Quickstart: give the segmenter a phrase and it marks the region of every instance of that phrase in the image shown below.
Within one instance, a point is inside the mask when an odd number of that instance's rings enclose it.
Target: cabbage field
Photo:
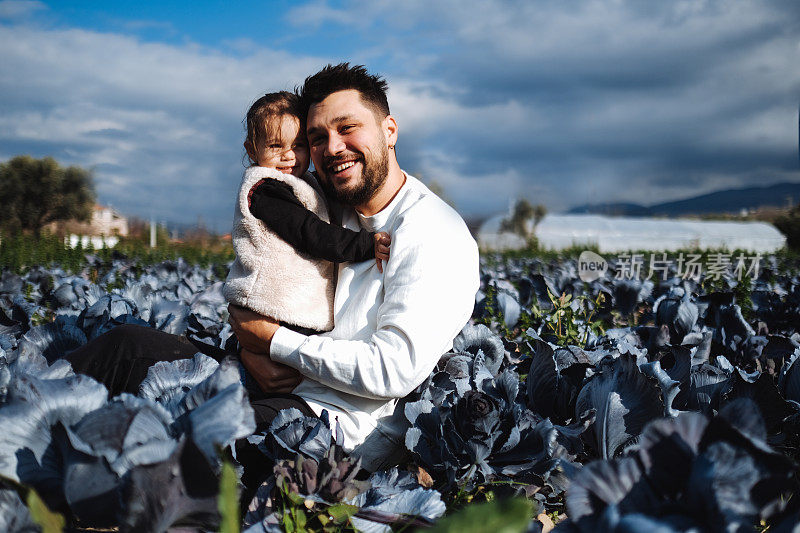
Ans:
[[[266,434],[257,434],[236,361],[217,362],[206,356],[155,365],[137,394],[109,398],[104,385],[74,372],[62,356],[119,324],[141,324],[225,348],[233,345],[220,276],[225,268],[202,267],[177,260],[147,266],[122,257],[103,260],[91,255],[73,274],[57,267],[33,267],[21,274],[5,270],[0,279],[0,531],[81,530],[160,531],[171,529],[210,531],[547,531],[661,531],[796,531],[800,520],[797,462],[800,446],[800,262],[786,256],[761,258],[760,270],[743,275],[729,270],[686,277],[673,265],[651,278],[616,276],[626,266],[613,258],[599,280],[582,281],[576,259],[495,255],[481,258],[481,287],[473,316],[427,381],[405,402],[405,457],[396,468],[370,474],[361,470],[358,457],[342,450],[335,423],[284,410]],[[239,468],[231,444],[246,438],[275,463],[274,472],[250,502],[237,502]]]

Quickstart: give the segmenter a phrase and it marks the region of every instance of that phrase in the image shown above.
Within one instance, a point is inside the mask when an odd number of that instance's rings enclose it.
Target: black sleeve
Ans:
[[[358,262],[375,258],[374,243],[374,233],[364,230],[358,232],[326,223],[302,205],[289,185],[276,179],[266,179],[254,190],[250,199],[250,212],[257,218],[261,220],[274,232],[297,250],[313,257],[335,262]]]

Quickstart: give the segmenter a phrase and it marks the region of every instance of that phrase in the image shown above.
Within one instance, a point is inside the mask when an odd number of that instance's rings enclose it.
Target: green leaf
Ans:
[[[297,508],[295,515],[295,520],[296,526],[299,531],[304,531],[306,527],[307,517],[303,509]]]
[[[534,509],[534,504],[528,500],[520,498],[499,500],[470,505],[438,522],[432,529],[428,530],[429,533],[481,533],[489,531],[493,533],[522,533],[526,531],[533,515]]]
[[[284,527],[286,532],[289,533],[296,531],[295,525],[292,519],[290,511],[285,511],[283,517],[282,523]]]
[[[358,507],[342,503],[339,503],[328,508],[327,512],[338,525],[346,522],[358,511]]]
[[[240,529],[239,516],[239,506],[236,474],[232,463],[226,459],[223,463],[220,479],[220,493],[218,497],[218,507],[221,517],[219,533],[239,533]]]
[[[42,533],[61,533],[65,525],[65,518],[60,514],[52,512],[45,504],[34,490],[30,489],[27,496],[26,502],[32,518],[34,522],[42,528]]]
[[[293,505],[300,506],[304,506],[305,502],[305,497],[297,493],[291,492],[287,492],[287,496]]]

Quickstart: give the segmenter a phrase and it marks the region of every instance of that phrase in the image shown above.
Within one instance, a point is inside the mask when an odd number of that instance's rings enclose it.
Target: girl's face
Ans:
[[[299,119],[291,115],[283,115],[275,128],[266,128],[270,132],[264,143],[254,154],[248,153],[258,166],[277,169],[281,172],[299,177],[308,169],[310,157],[305,131],[301,129]]]

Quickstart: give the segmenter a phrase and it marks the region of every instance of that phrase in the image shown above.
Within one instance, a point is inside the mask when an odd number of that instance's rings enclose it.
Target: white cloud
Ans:
[[[411,0],[403,2],[356,0],[335,5],[315,0],[288,11],[285,19],[302,31],[347,32],[355,61],[373,58],[390,82],[390,105],[401,126],[398,155],[404,167],[440,183],[466,214],[506,209],[509,197],[527,196],[556,208],[604,200],[660,201],[732,186],[746,186],[771,175],[776,182],[800,178],[786,163],[796,152],[797,96],[800,92],[800,43],[795,22],[798,11],[790,3],[732,2],[721,0],[669,2],[591,1],[578,3],[493,0],[486,2]],[[241,168],[242,118],[250,102],[265,91],[290,88],[330,60],[261,47],[247,37],[223,42],[222,49],[147,42],[128,36],[75,29],[49,29],[18,23],[0,26],[0,95],[0,157],[7,158],[25,150],[96,168],[100,195],[122,208],[156,211],[158,217],[194,221],[200,215],[227,225]]]
[[[518,188],[512,194],[526,194],[532,181],[544,185],[556,205],[567,206],[586,190],[593,191],[588,201],[624,199],[645,202],[688,196],[714,189],[800,179],[795,167],[787,169],[797,151],[797,95],[800,91],[798,9],[788,3],[734,2],[715,0],[700,2],[652,3],[598,0],[579,3],[494,1],[475,3],[408,0],[388,11],[384,2],[348,1],[336,16],[359,13],[364,27],[378,25],[402,45],[395,59],[408,69],[406,58],[416,51],[429,52],[432,41],[440,52],[439,59],[402,82],[410,87],[425,80],[437,96],[432,99],[423,91],[402,98],[401,110],[417,107],[412,117],[433,122],[422,129],[433,145],[470,154],[466,161],[454,160],[466,181],[510,168],[524,179],[505,182]],[[402,33],[410,20],[419,20],[420,28],[412,39]],[[472,203],[489,202],[481,194]]]
[[[317,29],[322,25],[328,23],[335,23],[344,24],[354,22],[353,14],[341,9],[331,8],[326,0],[314,0],[290,9],[285,18],[294,26],[302,26]]]
[[[99,198],[133,214],[188,222],[195,221],[199,213],[222,230],[229,224],[236,187],[241,171],[242,119],[250,103],[265,92],[291,87],[319,65],[319,61],[273,50],[255,49],[245,57],[228,55],[194,45],[177,46],[142,42],[133,37],[74,29],[46,29],[25,25],[0,26],[0,49],[4,49],[4,60],[0,66],[0,105],[4,109],[0,117],[0,157],[7,159],[24,150],[37,156],[52,155],[63,163],[94,167]]]
[[[26,17],[38,11],[42,11],[48,8],[44,3],[34,0],[4,0],[0,2],[0,19],[17,19]]]

